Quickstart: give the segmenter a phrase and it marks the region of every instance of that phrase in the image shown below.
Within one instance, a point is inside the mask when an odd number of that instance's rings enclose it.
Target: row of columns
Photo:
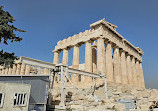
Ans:
[[[144,82],[144,78],[143,74],[142,63],[135,58],[131,55],[130,55],[122,49],[115,45],[112,44],[115,44],[109,41],[104,41],[106,40],[102,38],[98,38],[97,41],[97,45],[91,45],[92,41],[90,41],[90,40],[85,43],[85,67],[84,65],[85,71],[97,73],[101,72],[102,74],[106,74],[107,78],[108,83],[109,82],[121,84],[129,84],[145,88]],[[79,46],[78,44],[74,46],[73,51],[73,62],[72,67],[76,69],[79,69],[79,50],[80,44]],[[65,49],[63,49],[63,57],[62,64],[68,65],[68,53],[69,49],[67,48]],[[55,51],[54,54],[54,64],[58,64],[59,62],[59,51]],[[77,82],[79,80],[77,76],[78,75],[72,74],[72,81]],[[83,78],[88,82],[92,81],[92,78],[88,77]],[[112,51],[112,47],[113,49],[113,54]],[[106,43],[106,48],[105,46]]]
[[[23,64],[25,63],[19,63],[17,64],[13,64],[13,65],[12,69],[11,67],[8,67],[0,69],[0,74],[6,74],[11,75],[15,75],[22,74],[20,75],[26,74],[30,74],[30,66],[28,65]]]
[[[112,47],[114,43],[110,42],[111,41],[105,42],[106,46],[106,48],[104,45],[104,39],[100,38],[98,39],[97,52],[97,69],[103,73],[105,72],[107,77],[107,81],[109,82],[123,84],[130,84],[136,86],[142,87],[145,88],[144,78],[143,74],[142,63],[135,58],[131,55],[128,54],[128,52],[126,52],[117,46],[115,44],[114,47]],[[113,52],[113,56],[112,53],[112,48],[114,48]],[[104,47],[105,48],[105,52],[104,49]],[[104,59],[105,56],[105,61]]]
[[[0,69],[0,74],[16,75],[29,75],[31,70],[31,69],[30,65],[27,65],[23,63],[19,63],[17,64],[13,64],[13,65],[12,69],[11,67],[8,67]],[[45,74],[49,74],[49,69],[48,68],[44,68],[42,73]]]

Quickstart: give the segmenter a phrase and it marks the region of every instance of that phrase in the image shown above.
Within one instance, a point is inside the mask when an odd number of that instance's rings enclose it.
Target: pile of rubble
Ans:
[[[104,85],[101,85],[95,88],[96,89],[95,92],[93,87],[89,88],[67,88],[66,93],[66,100],[65,98],[67,110],[78,111],[129,111],[158,111],[158,90],[154,89],[148,90],[150,89],[138,89],[140,88],[135,89],[131,86],[124,86],[120,85],[108,84],[108,98],[106,98],[105,94],[105,90]],[[52,104],[57,105],[60,101],[60,90],[58,89],[52,91],[53,98],[54,102],[53,100]]]

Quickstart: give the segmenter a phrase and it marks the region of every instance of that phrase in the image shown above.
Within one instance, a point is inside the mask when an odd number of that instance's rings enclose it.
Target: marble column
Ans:
[[[73,59],[72,68],[77,69],[79,69],[79,45],[75,45],[73,48]],[[72,74],[71,77],[72,82],[75,83],[79,82],[79,75],[75,74]]]
[[[62,64],[67,65],[68,65],[68,51],[70,50],[66,49],[63,49],[63,55]]]
[[[31,68],[28,64],[27,66],[26,64],[25,75],[29,75],[30,74],[30,70]]]
[[[73,60],[72,67],[75,69],[79,69],[79,45],[75,45],[73,49]]]
[[[114,60],[114,79],[115,83],[117,83],[121,84],[121,79],[122,77],[121,76],[120,63],[119,48],[116,46],[114,48],[113,58]]]
[[[49,73],[49,69],[48,68],[44,68],[44,75],[48,75]]]
[[[131,58],[129,54],[127,54],[127,62],[126,60],[127,66],[127,71],[128,83],[131,85],[133,85],[133,78],[132,71],[131,62]]]
[[[91,45],[91,41],[87,41],[85,45],[85,71],[92,72],[92,52]]]
[[[54,57],[53,64],[59,64],[59,55],[60,51],[54,51]],[[57,81],[54,82],[57,83],[59,79],[58,80],[59,76],[58,74],[55,74],[55,78],[57,78]],[[43,71],[43,73],[44,73],[44,72]],[[51,80],[51,82],[52,82],[52,81]]]
[[[98,38],[97,43],[97,71],[100,72],[102,73],[100,74],[106,74],[105,60],[105,52],[104,39],[102,38]]]
[[[17,66],[16,73],[17,75],[20,74],[21,67],[21,63],[18,63]]]
[[[25,63],[22,63],[21,66],[20,74],[23,75],[25,74],[25,67],[26,67]]]
[[[140,61],[136,60],[136,69],[137,81],[137,86],[140,87],[141,87],[141,82],[140,73],[139,66],[139,62]]]
[[[112,43],[111,42],[107,42],[106,45],[106,69],[107,81],[110,82],[114,82],[113,70],[113,66],[112,53]]]
[[[54,57],[53,64],[59,64],[59,51],[55,51],[54,53]]]
[[[5,68],[2,69],[2,74],[5,74]]]
[[[15,75],[16,74],[17,64],[13,64],[12,74]]]
[[[126,65],[126,58],[125,53],[122,49],[120,58],[121,66],[121,70],[122,80],[122,84],[128,84],[127,72]]]
[[[132,57],[132,68],[133,80],[133,85],[136,86],[137,86],[137,81],[136,68],[135,59],[136,58]]]
[[[140,61],[139,65],[140,75],[141,79],[140,77],[141,81],[141,87],[144,88],[145,88],[144,76],[143,72],[142,63]]]
[[[97,51],[96,52],[97,45],[95,45],[96,42],[93,43],[92,52],[92,71],[93,73],[97,73],[97,55],[96,57]]]
[[[8,74],[9,68],[6,67],[5,70],[5,74]]]
[[[10,66],[8,73],[10,76],[12,73],[12,68]]]
[[[90,72],[92,72],[92,54],[91,41],[87,41],[85,45],[85,71]],[[92,82],[92,77],[85,76],[85,82]]]

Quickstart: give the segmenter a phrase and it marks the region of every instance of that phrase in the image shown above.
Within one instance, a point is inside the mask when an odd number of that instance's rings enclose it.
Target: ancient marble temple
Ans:
[[[59,55],[62,50],[63,52],[62,64],[68,65],[68,59],[73,59],[72,68],[79,69],[79,49],[82,44],[85,44],[85,61],[84,70],[90,72],[96,73],[97,74],[102,73],[100,74],[105,74],[107,78],[107,81],[111,83],[122,84],[129,84],[131,85],[140,87],[145,88],[144,78],[142,66],[142,58],[143,52],[140,48],[133,45],[116,31],[117,26],[110,23],[102,19],[90,25],[91,29],[85,31],[63,40],[60,40],[55,47],[54,51],[53,49],[54,55],[54,64],[58,64],[59,62]],[[71,80],[74,82],[82,82],[78,80],[78,75],[72,74]],[[73,48],[73,58],[68,58],[70,48]],[[92,79],[87,77],[86,81],[92,81],[90,80]]]

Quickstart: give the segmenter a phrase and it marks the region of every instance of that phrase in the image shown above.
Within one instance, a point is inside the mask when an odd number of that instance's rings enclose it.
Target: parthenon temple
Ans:
[[[144,75],[143,76],[142,62],[142,58],[143,52],[140,48],[133,45],[116,31],[117,26],[110,23],[102,19],[90,25],[90,29],[75,35],[66,39],[58,41],[58,42],[53,51],[54,53],[54,59],[53,64],[59,64],[59,55],[63,50],[62,64],[67,65],[68,65],[68,59],[72,59],[72,68],[80,70],[79,65],[80,67],[79,60],[79,49],[81,45],[85,44],[85,56],[84,71],[89,72],[91,72],[97,74],[105,74],[107,79],[107,82],[110,83],[128,85],[137,86],[135,87],[145,88]],[[11,67],[5,68],[0,68],[0,74],[8,74],[12,75],[17,74],[27,75],[32,74],[50,74],[50,68],[33,67],[30,65],[22,63],[18,63],[14,64],[12,68]],[[71,74],[71,78],[70,78],[73,83],[90,83],[94,81],[92,81],[92,77],[85,76],[81,76],[76,74]],[[73,49],[73,58],[68,58],[69,56],[69,51],[72,47]],[[60,76],[56,76],[55,82],[60,81]]]
[[[84,70],[90,72],[96,73],[97,74],[102,73],[100,74],[105,74],[109,83],[124,84],[131,85],[143,88],[145,88],[144,78],[142,66],[142,58],[143,52],[140,48],[133,45],[116,31],[117,26],[110,23],[102,19],[90,25],[91,30],[87,30],[78,34],[73,35],[73,36],[63,40],[60,40],[55,47],[54,51],[53,49],[54,55],[54,59],[53,64],[59,64],[59,55],[62,50],[63,52],[62,64],[67,65],[68,65],[68,59],[69,51],[72,47],[73,49],[73,57],[72,68],[79,69],[79,49],[82,44],[85,44],[85,61]],[[84,81],[78,75],[72,74],[71,80],[76,83],[80,82],[91,82],[92,78],[88,77],[84,78]]]

